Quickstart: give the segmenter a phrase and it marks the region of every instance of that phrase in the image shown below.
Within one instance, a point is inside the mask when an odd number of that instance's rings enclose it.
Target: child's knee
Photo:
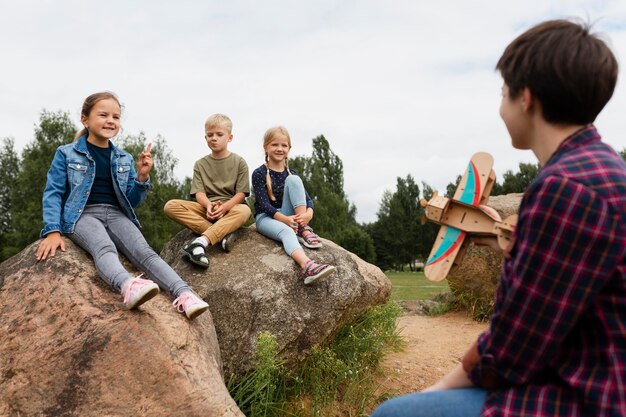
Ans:
[[[165,203],[165,204],[163,209],[165,214],[169,217],[172,218],[175,212],[180,206],[177,200],[170,200]]]
[[[242,219],[243,217],[244,223],[251,217],[252,213],[252,212],[249,206],[245,204],[239,204],[235,207],[237,207],[237,211],[239,214]]]
[[[285,180],[285,186],[290,185],[295,185],[304,186],[300,177],[296,175],[289,175]]]

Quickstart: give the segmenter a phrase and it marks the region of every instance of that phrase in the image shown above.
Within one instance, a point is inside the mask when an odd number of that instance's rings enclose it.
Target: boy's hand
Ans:
[[[225,212],[224,213],[223,203],[218,201],[219,202],[210,202],[208,203],[206,216],[209,221],[214,222],[218,220],[224,216]]]
[[[40,244],[36,253],[36,258],[38,262],[44,260],[49,256],[54,257],[56,253],[56,249],[60,247],[61,251],[65,252],[66,250],[65,243],[61,237],[60,232],[50,232],[44,239]]]
[[[145,182],[149,177],[149,173],[151,170],[153,165],[153,161],[150,153],[152,145],[150,142],[145,149],[140,155],[137,165],[137,180],[141,182]]]

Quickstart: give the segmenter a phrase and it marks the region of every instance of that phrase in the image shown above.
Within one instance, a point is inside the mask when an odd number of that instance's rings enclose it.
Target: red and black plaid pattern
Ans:
[[[478,340],[479,359],[470,372],[470,377],[477,386],[497,379],[500,385],[487,396],[483,416],[626,416],[626,164],[611,148],[603,143],[594,127],[590,124],[564,141],[526,192],[520,206],[519,219],[515,233],[516,242],[509,259],[504,263],[490,327]]]

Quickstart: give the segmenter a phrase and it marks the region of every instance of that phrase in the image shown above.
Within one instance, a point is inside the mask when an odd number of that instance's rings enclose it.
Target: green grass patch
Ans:
[[[387,272],[386,275],[392,283],[392,291],[391,300],[395,301],[414,300],[420,300],[429,299],[441,293],[450,291],[447,280],[436,282],[431,281],[426,278],[423,272]]]
[[[227,384],[230,394],[247,417],[271,417],[292,416],[296,417],[351,416],[365,416],[367,410],[381,401],[374,394],[377,387],[374,381],[380,360],[386,352],[399,350],[404,343],[396,328],[396,321],[402,310],[395,301],[375,307],[340,330],[330,345],[314,347],[309,357],[297,370],[288,371],[278,356],[277,342],[272,334],[265,332],[257,336],[257,349],[254,361],[255,369],[240,378],[231,377]]]

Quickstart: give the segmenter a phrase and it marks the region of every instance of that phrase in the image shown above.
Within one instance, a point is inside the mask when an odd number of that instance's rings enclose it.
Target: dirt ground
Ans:
[[[418,391],[434,383],[458,364],[463,354],[476,339],[479,334],[487,328],[487,323],[479,323],[471,319],[466,313],[454,312],[434,317],[412,314],[401,316],[398,320],[398,327],[406,342],[405,349],[401,352],[387,354],[382,364],[384,376],[380,377],[380,393],[386,393],[396,395]]]

